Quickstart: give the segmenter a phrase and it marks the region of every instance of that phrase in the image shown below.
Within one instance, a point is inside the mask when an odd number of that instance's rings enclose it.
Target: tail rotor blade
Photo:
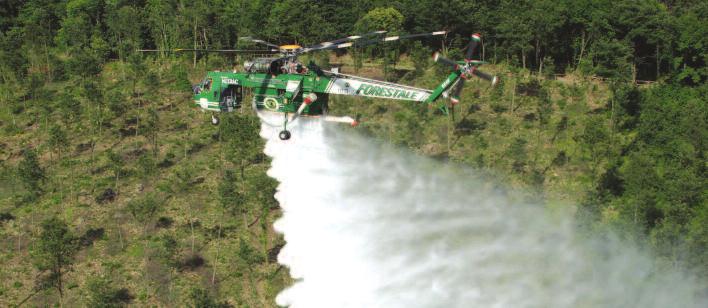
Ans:
[[[439,52],[435,52],[433,55],[433,58],[434,62],[442,63],[451,67],[454,69],[458,69],[459,68],[459,64],[456,62],[452,60],[442,57]]]
[[[469,44],[468,47],[465,59],[468,61],[472,60],[472,57],[477,46],[481,40],[481,37],[479,33],[476,33],[471,35],[471,39]]]
[[[461,77],[455,86],[453,90],[453,94],[450,98],[453,105],[455,105],[459,103],[462,90],[464,86],[465,79],[462,78]]]
[[[474,70],[473,72],[472,70],[472,74],[478,77],[486,80],[491,82],[493,87],[498,82],[498,78],[489,74],[478,70]]]

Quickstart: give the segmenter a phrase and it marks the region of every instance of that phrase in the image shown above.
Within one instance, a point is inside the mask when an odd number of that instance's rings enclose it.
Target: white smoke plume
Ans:
[[[540,206],[514,201],[494,183],[475,176],[473,170],[452,164],[444,164],[393,149],[335,127],[326,127],[316,119],[300,119],[297,126],[291,127],[292,140],[280,141],[276,134],[281,129],[264,124],[260,135],[268,140],[265,151],[273,160],[269,174],[280,182],[276,196],[285,213],[274,225],[284,236],[286,243],[277,260],[288,268],[296,283],[278,295],[276,304],[295,308],[332,307],[691,307],[707,303],[697,298],[698,289],[693,281],[680,274],[658,271],[646,253],[613,239],[594,240],[584,237],[575,230],[573,216],[564,214],[550,215]]]

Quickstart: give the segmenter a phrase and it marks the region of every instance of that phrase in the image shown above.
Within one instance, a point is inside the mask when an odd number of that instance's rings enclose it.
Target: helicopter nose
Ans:
[[[192,85],[192,89],[194,94],[199,94],[201,91],[201,89],[199,85],[198,84],[196,85]]]

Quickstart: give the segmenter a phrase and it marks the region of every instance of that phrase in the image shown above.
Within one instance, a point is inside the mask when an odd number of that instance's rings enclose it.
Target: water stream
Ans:
[[[263,124],[261,134],[267,141],[265,153],[273,158],[268,174],[280,182],[276,196],[284,212],[274,228],[285,236],[286,243],[277,260],[287,267],[296,282],[277,296],[278,305],[298,308],[333,307],[699,307],[696,284],[680,274],[655,270],[651,257],[640,250],[612,238],[590,239],[576,232],[572,215],[560,213],[550,214],[541,206],[517,201],[495,183],[475,175],[475,171],[461,166],[440,163],[380,144],[337,126],[329,127],[315,119],[300,119],[297,125],[291,128],[292,140],[282,141],[277,138],[278,128]]]

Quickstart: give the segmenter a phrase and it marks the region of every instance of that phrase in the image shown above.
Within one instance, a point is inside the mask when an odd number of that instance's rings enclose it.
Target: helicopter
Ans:
[[[287,128],[301,116],[322,117],[325,121],[344,123],[354,126],[358,125],[360,119],[347,116],[329,116],[328,111],[329,95],[346,95],[398,100],[431,104],[442,98],[449,98],[452,105],[459,103],[460,94],[466,80],[474,76],[490,81],[493,86],[497,83],[497,77],[478,70],[478,67],[486,62],[472,59],[475,49],[481,41],[481,35],[477,33],[471,35],[463,61],[455,61],[442,57],[438,51],[433,54],[433,61],[448,66],[453,70],[435,89],[431,90],[340,73],[336,71],[323,70],[311,61],[307,66],[298,61],[298,56],[315,51],[323,51],[364,46],[407,39],[445,35],[446,31],[379,37],[387,31],[376,31],[370,33],[352,36],[304,47],[296,44],[278,45],[259,39],[244,36],[238,39],[268,46],[272,49],[257,51],[265,53],[273,53],[275,57],[261,57],[244,63],[244,71],[236,72],[209,71],[201,82],[193,87],[193,96],[194,104],[204,110],[212,112],[212,124],[218,125],[219,120],[215,113],[224,112],[232,112],[241,107],[243,102],[245,89],[251,89],[252,95],[251,106],[264,122],[263,113],[279,113],[283,115],[282,122],[270,125],[283,126],[278,136],[282,140],[291,139],[291,133]],[[182,51],[233,52],[253,52],[253,50],[210,50],[182,49]]]

